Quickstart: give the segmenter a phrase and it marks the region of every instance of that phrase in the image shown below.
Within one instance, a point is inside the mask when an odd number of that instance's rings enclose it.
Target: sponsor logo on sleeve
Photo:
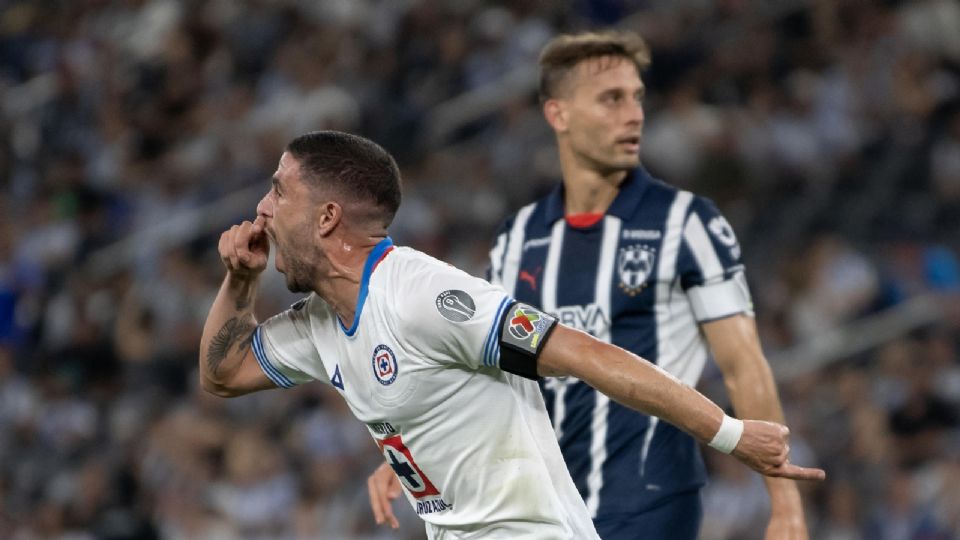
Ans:
[[[536,353],[546,333],[556,319],[526,304],[516,304],[504,319],[504,326],[502,336],[503,343],[508,344],[520,349]]]
[[[474,301],[470,295],[461,290],[447,290],[438,295],[435,302],[438,311],[444,318],[452,322],[465,322],[472,318],[476,311],[476,306]]]
[[[732,227],[728,221],[722,216],[715,216],[708,224],[707,228],[720,242],[730,250],[731,257],[735,259],[740,257],[741,251],[736,236]]]
[[[372,366],[375,377],[380,384],[387,386],[391,384],[396,380],[398,373],[398,366],[396,357],[393,351],[387,345],[381,344],[375,348],[372,358]]]

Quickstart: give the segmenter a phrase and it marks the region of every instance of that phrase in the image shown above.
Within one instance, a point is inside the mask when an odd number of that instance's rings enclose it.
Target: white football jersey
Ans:
[[[500,370],[501,320],[513,302],[502,289],[410,248],[394,248],[388,237],[373,250],[365,266],[354,320],[348,329],[327,303],[314,294],[261,324],[254,334],[253,349],[264,372],[281,388],[317,379],[332,385],[342,394],[355,416],[365,423],[384,456],[402,482],[406,496],[426,525],[430,539],[598,539],[594,526],[566,468],[536,382]]]

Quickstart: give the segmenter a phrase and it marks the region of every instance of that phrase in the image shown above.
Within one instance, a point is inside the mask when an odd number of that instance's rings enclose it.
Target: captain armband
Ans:
[[[526,304],[515,302],[505,310],[500,323],[500,368],[504,371],[523,377],[534,380],[538,379],[537,362],[543,346],[558,323],[556,318]]]

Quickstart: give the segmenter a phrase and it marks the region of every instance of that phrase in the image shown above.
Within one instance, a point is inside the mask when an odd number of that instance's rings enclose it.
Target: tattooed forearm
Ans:
[[[252,341],[253,331],[255,327],[250,321],[234,317],[226,321],[226,322],[212,339],[207,351],[207,369],[216,377],[219,368],[233,346],[239,343],[241,349],[245,348]]]

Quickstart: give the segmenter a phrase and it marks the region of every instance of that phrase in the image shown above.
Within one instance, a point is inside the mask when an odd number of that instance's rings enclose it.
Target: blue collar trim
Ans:
[[[354,317],[350,329],[346,328],[338,315],[337,319],[341,328],[348,337],[352,337],[356,333],[367,295],[369,281],[374,268],[385,252],[393,246],[392,239],[388,236],[379,242],[372,250],[369,254],[364,265]]]

